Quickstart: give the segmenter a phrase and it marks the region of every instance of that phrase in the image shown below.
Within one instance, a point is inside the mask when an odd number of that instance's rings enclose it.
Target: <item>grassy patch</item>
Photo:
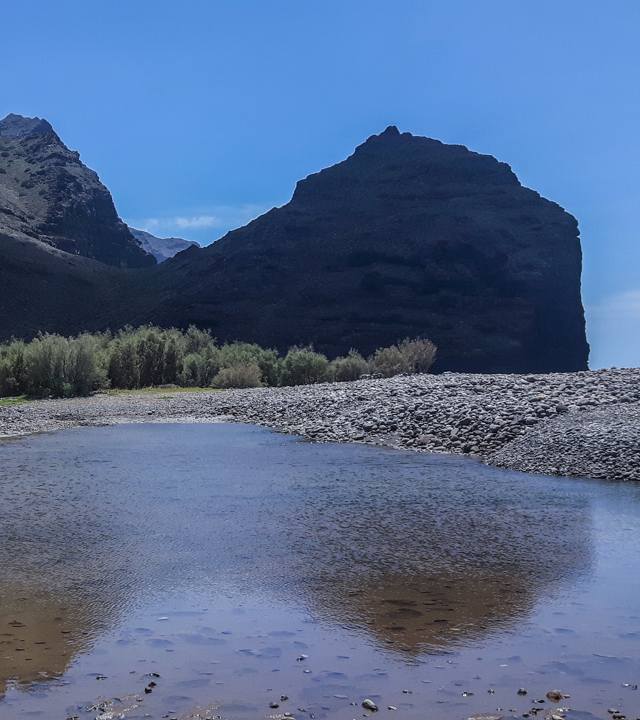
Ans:
[[[160,386],[156,387],[150,387],[138,389],[109,389],[103,393],[112,396],[126,395],[149,394],[164,397],[169,397],[176,394],[183,393],[193,393],[216,392],[216,388],[206,387],[193,387],[171,386]]]
[[[21,404],[27,402],[28,398],[23,395],[19,396],[9,397],[0,398],[0,407],[8,407]]]

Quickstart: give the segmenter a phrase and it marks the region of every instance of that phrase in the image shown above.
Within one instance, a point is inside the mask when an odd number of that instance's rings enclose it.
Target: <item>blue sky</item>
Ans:
[[[402,0],[184,0],[179,3],[160,0],[55,0],[32,0],[28,3],[8,3],[2,8],[3,38],[0,48],[0,115],[12,112],[46,117],[110,188],[122,217],[159,235],[172,234],[207,242],[265,210],[288,200],[297,179],[346,157],[361,140],[394,122],[402,130],[465,145],[508,162],[524,184],[557,201],[579,219],[584,253],[583,294],[588,316],[593,366],[640,364],[640,3],[635,0],[442,0],[438,2]]]

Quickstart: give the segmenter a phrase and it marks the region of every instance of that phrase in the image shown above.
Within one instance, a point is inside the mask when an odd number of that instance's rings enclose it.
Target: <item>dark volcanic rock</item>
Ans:
[[[521,186],[510,167],[488,156],[426,138],[416,137],[392,127],[370,138],[347,159],[298,183],[291,202],[266,214],[202,250],[190,250],[163,264],[147,297],[161,297],[163,302],[145,307],[144,319],[183,326],[192,323],[211,328],[218,338],[252,340],[282,348],[295,343],[311,343],[332,356],[355,347],[366,353],[407,336],[430,336],[439,346],[438,369],[490,372],[573,370],[586,368],[588,353],[580,291],[581,253],[576,220],[556,204]]]
[[[139,230],[129,227],[130,231],[144,251],[152,255],[160,263],[191,247],[200,247],[197,242],[175,237],[162,238],[155,236],[147,231]]]
[[[130,273],[81,256],[67,254],[34,239],[0,232],[0,340],[12,337],[30,338],[41,332],[77,333],[84,330],[93,331],[115,326],[113,317],[126,317],[135,291]]]
[[[80,162],[78,154],[67,149],[46,120],[10,115],[0,122],[0,338],[31,337],[42,331],[70,333],[116,326],[127,316],[136,290],[130,272],[124,272],[121,267],[155,266],[155,260],[142,250],[116,213],[110,194],[95,174]]]
[[[155,264],[154,258],[143,250],[117,215],[111,196],[96,174],[80,161],[79,154],[67,148],[47,121],[37,118],[27,118],[11,114],[0,122],[0,233],[17,237],[28,237],[71,254],[90,258],[119,267],[141,267]]]

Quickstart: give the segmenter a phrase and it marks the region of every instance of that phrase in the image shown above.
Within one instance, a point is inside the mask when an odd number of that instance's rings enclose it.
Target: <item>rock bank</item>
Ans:
[[[167,392],[100,395],[82,399],[37,401],[0,409],[0,437],[79,426],[134,422],[208,422],[224,420],[254,423],[317,441],[362,442],[415,450],[467,454],[494,465],[533,472],[622,480],[640,480],[640,369],[616,369],[571,373],[535,375],[502,375],[456,374],[404,376],[386,379],[282,388],[200,392]]]

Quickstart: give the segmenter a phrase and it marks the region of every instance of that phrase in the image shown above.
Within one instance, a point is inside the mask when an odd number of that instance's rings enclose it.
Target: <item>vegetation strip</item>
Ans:
[[[310,384],[328,381],[350,381],[371,373],[386,377],[429,371],[435,359],[437,347],[427,339],[404,340],[398,344],[376,350],[368,360],[355,350],[330,362],[326,356],[313,351],[313,347],[292,347],[283,357],[275,350],[244,342],[217,344],[211,333],[192,326],[184,332],[174,328],[164,329],[153,326],[143,326],[136,329],[126,328],[114,335],[109,332],[65,337],[54,334],[42,334],[30,342],[16,340],[0,345],[0,397],[24,394],[33,397],[66,397],[83,396],[104,389],[133,389],[174,384],[185,387],[245,388],[251,387]]]

